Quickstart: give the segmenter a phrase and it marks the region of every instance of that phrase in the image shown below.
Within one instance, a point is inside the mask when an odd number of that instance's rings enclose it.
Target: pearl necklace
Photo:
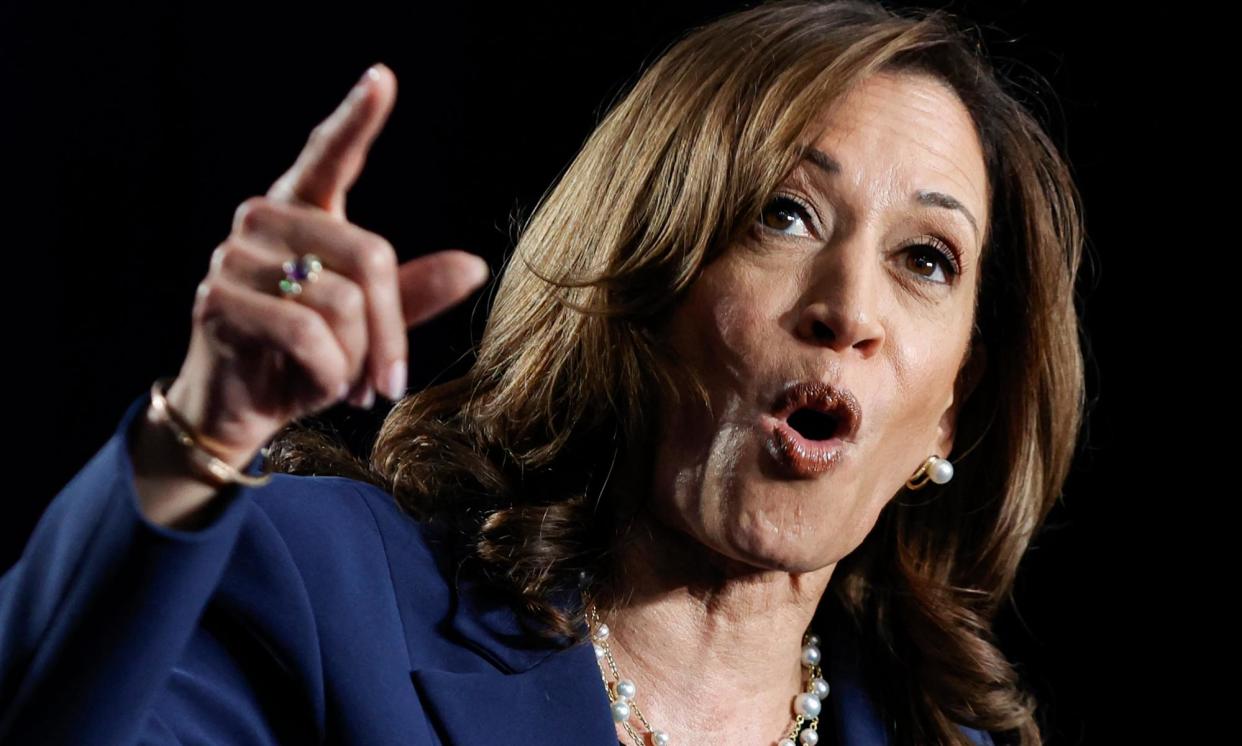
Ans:
[[[668,746],[671,737],[666,732],[652,728],[635,702],[636,686],[633,681],[621,677],[611,652],[609,639],[610,633],[608,625],[600,621],[595,605],[592,601],[587,606],[587,619],[597,659],[601,667],[601,676],[610,701],[613,720],[622,726],[637,746]],[[817,730],[822,701],[829,694],[829,685],[821,674],[820,638],[808,630],[804,636],[801,660],[803,667],[807,669],[807,690],[797,695],[793,701],[794,724],[786,737],[778,742],[778,746],[814,746],[819,740]],[[633,728],[629,721],[635,714],[651,737],[649,742]],[[605,660],[614,680],[610,682],[604,667]],[[802,729],[805,721],[810,721],[806,728]]]

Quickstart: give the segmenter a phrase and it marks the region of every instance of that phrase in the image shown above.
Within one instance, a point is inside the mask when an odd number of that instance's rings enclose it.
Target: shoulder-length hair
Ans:
[[[1074,288],[1083,246],[1080,199],[1067,164],[1038,121],[1011,94],[970,33],[943,11],[891,10],[874,3],[794,0],[758,5],[693,29],[665,51],[609,111],[526,223],[500,276],[475,363],[463,377],[411,394],[393,406],[366,461],[298,422],[281,432],[271,449],[272,468],[295,473],[335,473],[381,485],[416,519],[447,527],[475,571],[547,635],[585,644],[583,608],[565,608],[555,600],[585,581],[608,583],[615,566],[612,550],[629,528],[603,487],[612,463],[650,463],[656,407],[688,392],[706,407],[706,391],[652,332],[706,265],[745,233],[816,134],[817,114],[851,87],[877,71],[932,75],[951,86],[971,114],[983,147],[991,196],[972,343],[986,348],[987,368],[959,413],[955,479],[909,500],[894,496],[861,546],[838,563],[823,603],[838,602],[857,631],[879,705],[902,743],[965,743],[955,723],[981,728],[1023,745],[1041,742],[1035,703],[992,635],[992,621],[1011,591],[1020,560],[1060,494],[1073,459],[1084,414],[1084,375]]]

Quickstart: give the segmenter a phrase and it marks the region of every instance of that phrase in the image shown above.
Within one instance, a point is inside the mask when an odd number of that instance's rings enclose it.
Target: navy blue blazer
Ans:
[[[219,513],[201,530],[177,530],[153,524],[139,511],[129,454],[130,427],[147,407],[149,392],[129,405],[114,434],[48,506],[17,563],[0,580],[0,742],[19,744],[128,744],[133,743],[438,745],[538,744],[542,746],[616,746],[618,741],[592,645],[561,649],[535,643],[510,608],[453,568],[454,562],[429,526],[408,516],[385,491],[352,479],[278,474],[263,488],[228,487]],[[860,681],[848,638],[836,631],[826,637],[824,673],[831,690],[827,701],[837,742],[853,746],[884,745],[890,736]],[[962,727],[977,744],[992,744],[988,733]],[[260,455],[246,469],[255,474],[263,468]]]

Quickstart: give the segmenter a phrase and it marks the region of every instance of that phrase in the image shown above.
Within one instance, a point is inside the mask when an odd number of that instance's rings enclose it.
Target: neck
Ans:
[[[812,572],[796,573],[754,567],[717,553],[680,531],[673,530],[648,513],[642,513],[618,550],[619,587],[602,589],[594,599],[602,621],[610,627],[610,648],[622,677],[636,682],[636,703],[652,727],[667,731],[674,743],[698,741],[771,744],[785,736],[793,722],[791,704],[796,694],[806,690],[806,670],[799,659],[804,637],[835,565]]]

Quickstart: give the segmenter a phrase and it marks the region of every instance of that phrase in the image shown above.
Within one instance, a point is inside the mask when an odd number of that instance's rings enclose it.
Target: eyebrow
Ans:
[[[915,202],[923,205],[957,211],[964,215],[971,225],[978,240],[979,227],[975,218],[967,208],[958,200],[952,196],[941,192],[921,190],[915,192],[914,197]],[[801,151],[803,160],[809,161],[827,175],[839,175],[842,170],[840,164],[834,159],[825,153],[813,147],[804,147]]]

